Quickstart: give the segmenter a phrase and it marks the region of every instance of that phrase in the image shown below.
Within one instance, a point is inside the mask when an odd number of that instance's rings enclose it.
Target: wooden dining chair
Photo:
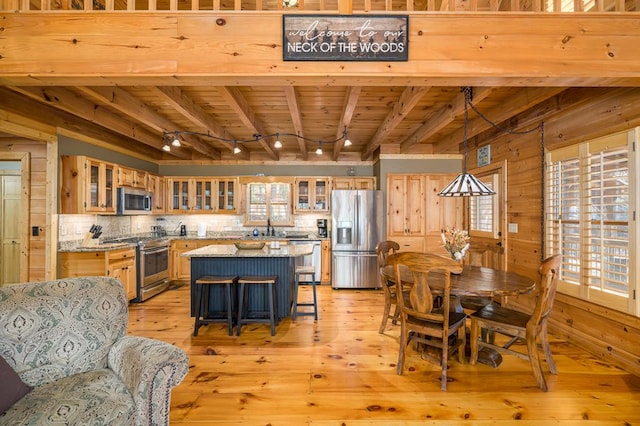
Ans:
[[[478,357],[479,348],[484,347],[492,348],[501,353],[517,356],[522,359],[529,360],[539,388],[548,392],[548,387],[544,377],[538,347],[539,342],[551,374],[557,374],[557,369],[550,350],[547,331],[547,320],[552,309],[558,283],[561,255],[554,255],[544,260],[539,269],[540,281],[536,289],[536,303],[532,313],[528,314],[503,307],[497,304],[491,304],[471,315],[471,351],[470,364],[476,364]],[[481,328],[497,334],[506,336],[509,340],[504,344],[499,344],[492,341],[487,342],[479,338]],[[528,352],[516,351],[510,347],[517,341],[524,341]]]
[[[381,283],[381,287],[383,290],[385,299],[384,304],[384,309],[381,324],[379,330],[379,334],[383,333],[389,318],[392,318],[392,324],[396,325],[399,317],[399,310],[396,299],[396,286],[394,281],[382,274],[382,268],[387,266],[387,259],[390,254],[395,254],[400,248],[399,244],[394,241],[387,240],[378,243],[376,247],[377,259]],[[390,314],[392,305],[395,306],[393,315]]]
[[[397,301],[400,311],[400,318],[401,330],[399,356],[397,370],[398,375],[403,374],[406,348],[411,341],[419,342],[429,347],[437,348],[440,353],[441,377],[441,389],[447,391],[447,366],[449,356],[458,351],[459,361],[464,364],[465,360],[464,348],[466,339],[465,324],[466,314],[458,312],[451,312],[450,305],[450,292],[451,288],[450,273],[462,273],[462,266],[456,261],[436,254],[409,252],[401,252],[389,256],[387,260],[389,264],[393,266],[395,279],[398,286],[398,295],[403,294],[402,289],[404,285],[401,279],[401,266],[408,268],[413,278],[413,284],[408,292],[408,297],[398,297]],[[440,307],[434,307],[434,300],[427,278],[431,271],[437,271],[445,275],[442,302]]]

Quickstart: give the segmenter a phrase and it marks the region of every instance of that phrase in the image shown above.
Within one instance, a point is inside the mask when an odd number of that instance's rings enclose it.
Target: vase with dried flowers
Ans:
[[[443,246],[450,254],[453,259],[461,262],[470,246],[469,244],[470,238],[467,231],[455,228],[456,227],[447,227],[441,230],[441,237],[443,242]]]

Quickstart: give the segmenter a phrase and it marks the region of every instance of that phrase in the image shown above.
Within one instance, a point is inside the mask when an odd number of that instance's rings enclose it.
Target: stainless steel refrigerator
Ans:
[[[373,190],[333,190],[331,199],[332,221],[331,235],[332,247],[332,288],[376,288],[380,286],[375,249],[383,234],[382,224],[383,202],[382,192]]]

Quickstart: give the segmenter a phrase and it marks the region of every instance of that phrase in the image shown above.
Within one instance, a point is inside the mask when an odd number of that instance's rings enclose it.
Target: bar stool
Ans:
[[[239,285],[239,296],[238,311],[236,335],[239,336],[241,332],[241,328],[242,324],[255,323],[270,323],[271,327],[271,336],[275,335],[277,308],[276,288],[277,276],[240,276],[237,281]],[[249,318],[249,285],[265,285],[268,290],[268,294],[269,314],[268,318]],[[245,310],[247,315],[243,315]]]
[[[317,321],[318,317],[317,309],[316,280],[315,268],[312,266],[297,266],[294,273],[295,277],[293,301],[292,314],[292,320],[295,321],[297,316],[308,316],[313,315]],[[298,291],[300,283],[300,275],[312,275],[312,282],[313,302],[306,302],[302,303],[298,302]],[[297,308],[301,306],[309,306],[313,307],[313,311],[299,311]]]
[[[211,323],[224,321],[224,318],[208,318],[207,313],[209,302],[209,286],[214,285],[225,285],[226,295],[226,307],[227,313],[226,320],[228,324],[228,335],[233,336],[233,307],[234,291],[232,291],[235,285],[238,276],[203,276],[195,281],[196,287],[195,297],[196,315],[193,335],[197,337],[199,327]]]

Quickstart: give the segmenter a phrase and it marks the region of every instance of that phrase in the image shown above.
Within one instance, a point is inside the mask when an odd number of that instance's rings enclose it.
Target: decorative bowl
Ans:
[[[234,244],[238,250],[258,250],[262,249],[265,245],[264,241],[260,242],[235,242]]]

